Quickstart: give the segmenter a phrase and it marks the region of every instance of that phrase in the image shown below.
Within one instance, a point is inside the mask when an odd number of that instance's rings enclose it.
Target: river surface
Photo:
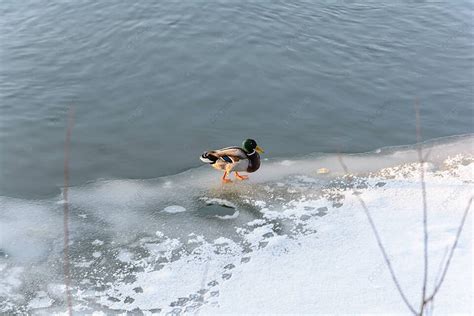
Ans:
[[[175,174],[200,165],[198,157],[204,150],[240,144],[244,138],[254,138],[266,151],[266,157],[294,157],[316,152],[364,152],[387,146],[411,144],[416,141],[414,106],[418,98],[422,114],[423,140],[473,132],[474,68],[473,1],[411,1],[407,2],[373,1],[357,4],[350,1],[143,1],[136,3],[113,1],[65,1],[55,2],[6,0],[0,8],[0,195],[31,198],[49,197],[58,194],[63,182],[64,143],[68,108],[74,106],[74,125],[71,142],[70,183],[76,186],[99,179],[146,179]]]

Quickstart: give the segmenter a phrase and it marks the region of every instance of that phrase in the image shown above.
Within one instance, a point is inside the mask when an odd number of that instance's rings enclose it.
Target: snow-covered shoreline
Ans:
[[[413,158],[413,148],[405,151],[393,151],[386,155],[344,156],[354,174],[337,173],[326,156],[325,165],[330,165],[331,174],[320,176],[314,172],[321,164],[320,160],[270,161],[255,180],[221,188],[202,187],[207,170],[156,181],[108,181],[71,189],[71,257],[73,310],[80,315],[136,312],[148,315],[161,313],[213,315],[236,314],[410,314],[395,288],[357,196],[364,200],[372,215],[404,292],[413,306],[420,306],[423,258],[422,205],[419,165]],[[0,259],[0,313],[64,314],[65,306],[62,267],[61,205],[54,201],[31,201],[1,198],[6,210],[1,218],[0,249],[8,255]],[[474,187],[474,156],[470,153],[471,137],[463,140],[434,147],[429,162],[424,165],[428,204],[429,253],[429,293],[439,273],[440,263],[452,241]],[[434,314],[472,314],[472,209],[466,222],[445,281],[435,300]],[[362,171],[364,160],[376,166]],[[185,189],[190,198],[178,193]]]
[[[136,297],[137,301],[130,304],[115,303],[110,305],[105,298],[102,303],[116,309],[151,309],[165,302],[172,291],[174,296],[195,291],[199,294],[203,304],[193,304],[192,300],[182,299],[162,311],[193,312],[199,310],[201,314],[333,314],[362,314],[373,313],[410,314],[395,288],[369,226],[366,216],[352,190],[336,188],[325,192],[326,198],[293,200],[279,212],[267,208],[264,202],[252,201],[262,206],[265,221],[255,220],[239,230],[253,252],[244,255],[240,246],[227,239],[220,239],[210,243],[203,242],[194,254],[169,265],[163,272],[144,272],[136,283],[129,285],[118,284],[109,294],[120,293],[121,297]],[[356,189],[371,211],[402,287],[413,306],[419,305],[422,284],[423,250],[421,189],[416,162],[383,170],[364,181],[363,188]],[[446,170],[431,171],[426,167],[426,178],[429,213],[429,292],[433,289],[434,281],[439,275],[439,268],[447,248],[452,244],[456,231],[473,189],[472,178],[474,162],[465,166],[459,163]],[[439,314],[470,314],[472,310],[472,215],[469,215],[451,265],[447,278],[435,300],[435,311]],[[272,219],[296,221],[304,232],[291,237],[274,233]],[[342,206],[333,208],[331,198],[335,194],[343,194]],[[147,289],[149,293],[136,295],[131,289],[137,286]],[[225,250],[216,255],[217,247],[223,242]],[[324,216],[310,216],[322,210],[326,211]]]
[[[331,209],[325,217],[316,219],[310,224],[318,233],[293,240],[283,240],[265,248],[248,263],[234,270],[233,277],[220,288],[220,295],[217,307],[205,307],[202,314],[241,314],[256,313],[275,314],[279,313],[298,314],[306,313],[319,314],[356,314],[379,313],[410,314],[395,288],[364,213],[355,196],[348,190],[342,207]],[[416,175],[390,180],[381,188],[372,188],[360,191],[375,221],[403,289],[413,306],[418,306],[421,299],[423,256],[422,210],[420,185]],[[459,167],[459,178],[445,178],[446,172],[427,174],[427,190],[429,213],[429,257],[430,261],[429,292],[433,289],[434,281],[439,275],[439,267],[447,246],[452,245],[456,231],[473,190],[472,175],[474,164]],[[454,314],[472,315],[472,212],[468,217],[445,282],[435,300],[434,312],[439,315]],[[306,201],[296,204],[295,208],[303,209],[312,203]]]

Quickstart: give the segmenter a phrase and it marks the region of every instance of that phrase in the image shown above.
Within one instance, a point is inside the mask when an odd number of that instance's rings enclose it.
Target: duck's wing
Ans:
[[[238,147],[228,147],[220,149],[206,152],[208,156],[212,156],[222,160],[228,163],[233,163],[243,159],[248,159],[246,153],[242,148]]]

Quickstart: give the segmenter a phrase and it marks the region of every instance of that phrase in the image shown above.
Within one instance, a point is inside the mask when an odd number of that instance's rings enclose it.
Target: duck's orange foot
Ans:
[[[227,174],[227,172],[225,172],[222,178],[222,182],[224,183],[228,183],[232,182],[230,179],[226,178]]]
[[[239,175],[238,172],[235,172],[235,176],[240,180],[246,180],[250,177],[243,175]]]

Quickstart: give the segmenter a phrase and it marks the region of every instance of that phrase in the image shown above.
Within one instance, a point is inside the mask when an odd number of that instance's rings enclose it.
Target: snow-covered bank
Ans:
[[[306,224],[318,232],[293,240],[285,239],[265,248],[253,256],[250,262],[235,269],[232,278],[220,287],[218,305],[204,308],[203,314],[242,313],[351,313],[396,313],[409,314],[397,291],[377,246],[366,217],[355,196],[346,191],[343,207],[331,209],[325,217],[319,219],[313,218]],[[403,289],[413,305],[419,307],[423,272],[423,247],[421,191],[417,176],[412,174],[407,178],[399,178],[387,181],[382,188],[372,187],[362,191],[361,195],[371,211]],[[429,255],[430,263],[429,284],[432,289],[447,247],[452,245],[456,231],[473,190],[472,178],[473,164],[458,169],[460,178],[452,178],[448,172],[427,174],[429,217]],[[435,312],[439,315],[454,313],[472,314],[472,216],[470,212],[447,277],[435,301]],[[312,201],[295,202],[294,209],[304,210]]]
[[[414,307],[420,304],[423,260],[422,203],[418,163],[412,147],[368,154],[343,156],[353,174],[347,175],[335,169],[335,156],[268,162],[260,175],[246,182],[223,186],[214,186],[208,169],[197,169],[182,174],[155,180],[115,180],[98,182],[70,189],[71,264],[73,307],[76,314],[107,313],[182,314],[303,313],[384,313],[410,314],[397,293],[355,193],[367,203],[406,295]],[[64,314],[65,302],[62,269],[62,205],[56,200],[31,201],[0,197],[3,208],[0,220],[0,313]],[[433,146],[425,167],[429,215],[429,286],[431,291],[447,247],[451,245],[462,214],[474,189],[472,138],[468,137]],[[446,279],[435,301],[435,314],[472,313],[472,214],[467,220]],[[332,173],[321,175],[315,171],[322,165],[330,166]]]
[[[308,313],[392,313],[409,314],[394,286],[366,218],[352,189],[356,189],[371,211],[402,287],[413,306],[419,306],[423,272],[422,200],[417,162],[380,170],[366,178],[348,177],[336,180],[342,185],[328,187],[318,199],[302,196],[278,208],[270,207],[268,202],[252,201],[260,207],[264,217],[248,223],[245,227],[237,229],[245,242],[239,245],[228,239],[219,239],[209,243],[200,240],[201,244],[192,254],[168,265],[163,270],[140,273],[137,282],[130,284],[116,284],[108,294],[118,296],[118,301],[110,305],[104,297],[102,303],[114,309],[135,309],[150,310],[164,305],[173,297],[180,297],[161,311],[178,313],[199,311],[203,314]],[[429,293],[440,273],[440,266],[446,251],[453,242],[455,233],[473,190],[473,158],[459,157],[447,161],[437,170],[431,165],[425,165],[429,214]],[[446,280],[435,301],[435,311],[439,314],[472,314],[472,215],[469,215]],[[277,233],[273,221],[279,221],[281,226],[291,227],[288,234]],[[122,296],[137,299],[128,305],[119,301]],[[300,178],[299,186],[314,182],[310,177]],[[132,289],[138,286],[147,290],[137,295]],[[252,251],[242,251],[246,247]]]

